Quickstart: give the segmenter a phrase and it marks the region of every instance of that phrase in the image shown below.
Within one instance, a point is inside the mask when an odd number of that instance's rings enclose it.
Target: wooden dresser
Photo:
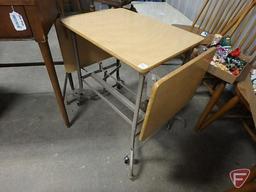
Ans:
[[[59,13],[57,8],[57,4],[55,0],[0,0],[0,41],[5,40],[9,41],[14,40],[25,40],[29,39],[34,40],[38,43],[44,60],[44,63],[48,72],[60,111],[66,125],[69,126],[70,124],[64,103],[55,68],[48,42],[48,38],[47,36],[50,29],[55,22],[57,18]],[[20,15],[25,25],[25,29],[19,30],[15,29],[13,22],[10,17],[10,13],[16,13]]]

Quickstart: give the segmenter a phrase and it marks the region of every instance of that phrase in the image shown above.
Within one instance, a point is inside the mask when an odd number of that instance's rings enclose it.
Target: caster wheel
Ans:
[[[122,90],[123,86],[119,84],[118,85],[117,83],[116,88],[120,90],[121,88]]]
[[[128,164],[129,166],[130,160],[128,156],[127,154],[124,158],[124,162],[127,166]]]
[[[124,84],[126,83],[122,80],[120,79],[118,80],[117,81],[117,82],[114,86],[115,87],[120,90],[121,89],[124,87],[120,84],[121,83]],[[118,82],[120,82],[119,84]]]

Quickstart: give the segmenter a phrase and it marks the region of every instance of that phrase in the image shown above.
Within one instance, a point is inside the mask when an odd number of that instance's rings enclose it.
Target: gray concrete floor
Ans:
[[[256,162],[255,145],[243,130],[239,121],[222,120],[215,123],[202,133],[198,134],[193,131],[194,125],[209,97],[204,94],[197,94],[187,106],[178,114],[187,120],[187,127],[183,127],[180,121],[176,121],[171,131],[164,128],[150,140],[144,143],[137,143],[137,156],[140,160],[139,164],[134,167],[139,179],[133,182],[128,179],[128,168],[123,162],[123,158],[129,150],[130,127],[101,100],[94,100],[86,101],[80,108],[74,104],[68,105],[68,112],[74,123],[70,129],[65,128],[59,114],[46,72],[43,67],[27,67],[25,68],[1,68],[0,73],[0,184],[0,191],[9,192],[25,192],[32,191],[41,192],[120,191],[143,191],[147,192],[160,191],[187,192],[210,192],[223,191],[231,186],[228,174],[230,170],[243,167],[249,167]],[[34,42],[0,42],[0,62],[35,61],[42,60],[39,51]],[[121,71],[122,77],[128,85],[135,87],[137,77],[133,70],[124,66]],[[54,31],[52,31],[50,36],[53,55],[56,60],[61,59]],[[58,66],[57,69],[61,84],[63,83],[64,70],[62,66]]]

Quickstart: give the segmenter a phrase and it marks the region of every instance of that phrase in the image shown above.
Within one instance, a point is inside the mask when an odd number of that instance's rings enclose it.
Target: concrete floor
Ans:
[[[68,112],[74,123],[70,129],[65,128],[59,114],[46,72],[43,67],[29,67],[25,68],[1,68],[0,73],[0,183],[0,191],[9,192],[49,192],[120,191],[142,191],[149,192],[159,191],[188,192],[210,192],[223,191],[232,186],[228,175],[230,170],[237,168],[250,167],[256,162],[256,148],[254,144],[243,130],[239,121],[222,120],[215,123],[202,133],[198,134],[193,131],[194,124],[208,99],[206,94],[197,94],[187,106],[178,114],[187,120],[187,127],[184,128],[180,121],[176,121],[171,131],[164,128],[150,140],[144,143],[137,143],[137,156],[140,160],[139,164],[134,167],[139,179],[133,182],[128,179],[128,168],[123,162],[123,158],[129,150],[130,127],[101,100],[86,101],[80,108],[74,104],[68,105]],[[41,59],[38,49],[34,50],[36,44],[29,42],[1,43],[0,42],[0,62],[37,61]],[[128,85],[135,87],[137,76],[130,68],[123,66],[122,71],[122,77]],[[61,59],[54,31],[51,31],[51,46],[55,60]],[[62,66],[58,66],[57,70],[62,84],[64,71]]]

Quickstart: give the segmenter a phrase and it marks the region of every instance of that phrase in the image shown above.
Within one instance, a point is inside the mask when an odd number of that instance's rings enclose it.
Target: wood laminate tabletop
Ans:
[[[121,9],[111,9],[77,15],[68,17],[62,20],[63,24],[69,29],[75,33],[91,42],[111,55],[119,59],[133,68],[140,73],[146,73],[166,61],[199,44],[204,38],[198,35],[186,31],[170,25],[165,24],[150,18],[125,9],[119,8]]]

